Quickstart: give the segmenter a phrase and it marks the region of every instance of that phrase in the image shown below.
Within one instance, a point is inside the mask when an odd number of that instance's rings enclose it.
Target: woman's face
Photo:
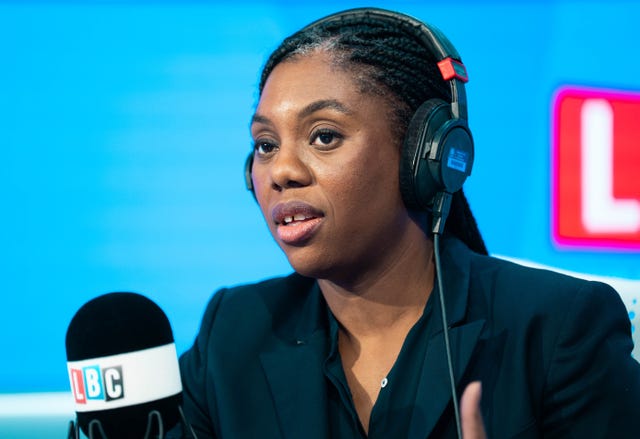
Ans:
[[[400,139],[394,137],[389,105],[383,97],[359,92],[352,73],[333,67],[329,56],[322,51],[293,60],[280,63],[269,76],[251,124],[251,133],[256,147],[252,174],[256,197],[272,234],[295,270],[304,275],[322,279],[345,280],[356,277],[381,264],[401,246],[410,217],[402,201],[399,188]]]

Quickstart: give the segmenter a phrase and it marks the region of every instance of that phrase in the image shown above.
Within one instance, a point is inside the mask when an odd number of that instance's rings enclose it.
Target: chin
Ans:
[[[317,264],[310,263],[306,263],[299,261],[293,261],[289,257],[289,262],[293,269],[299,274],[306,277],[315,278],[325,278],[329,271],[326,267],[322,267]]]
[[[288,249],[285,253],[292,268],[299,274],[307,277],[319,279],[331,277],[331,273],[336,270],[332,269],[333,265],[326,257],[322,257],[309,251],[304,251],[309,249],[296,248],[298,249]]]

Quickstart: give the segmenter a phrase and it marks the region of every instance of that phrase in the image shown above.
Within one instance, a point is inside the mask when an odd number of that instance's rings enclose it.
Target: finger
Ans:
[[[484,428],[480,407],[481,393],[482,391],[481,384],[478,380],[469,384],[463,393],[460,406],[463,438],[466,439],[486,439],[486,434]]]

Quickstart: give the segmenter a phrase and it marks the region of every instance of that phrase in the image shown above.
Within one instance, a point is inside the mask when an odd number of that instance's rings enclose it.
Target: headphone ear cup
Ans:
[[[252,169],[254,157],[253,151],[247,157],[245,161],[244,172],[245,185],[247,189],[251,192],[255,199],[255,193],[253,185],[252,176]]]
[[[467,177],[471,174],[474,158],[474,146],[472,137],[465,120],[457,118],[445,121],[435,134],[431,146],[427,162],[431,175],[436,182],[437,190],[453,194],[461,189]]]
[[[245,183],[247,190],[252,191],[253,191],[252,173],[253,157],[253,153],[250,153],[247,157],[245,161],[244,172]]]
[[[432,173],[428,160],[432,147],[432,142],[435,134],[450,117],[449,104],[439,99],[431,99],[423,103],[415,112],[408,126],[403,145],[400,164],[400,190],[406,207],[415,210],[428,210],[431,206],[434,197],[439,188],[437,180]]]

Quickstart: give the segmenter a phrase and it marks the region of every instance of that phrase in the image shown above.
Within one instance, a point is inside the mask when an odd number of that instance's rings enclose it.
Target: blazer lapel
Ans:
[[[260,358],[271,392],[284,439],[323,439],[329,437],[328,427],[327,400],[323,368],[327,338],[326,333],[322,328],[321,319],[327,316],[321,311],[326,308],[316,283],[307,293],[308,297],[302,309],[294,314],[300,319],[293,334],[275,337],[271,347],[260,354]]]
[[[424,439],[428,437],[451,400],[451,389],[444,337],[444,333],[441,331],[431,338],[428,343],[421,377],[418,386],[416,398],[416,405],[410,422],[409,439]],[[458,385],[484,326],[484,320],[479,320],[469,324],[449,329],[449,337],[454,373],[454,381]]]
[[[469,363],[484,326],[485,320],[478,320],[470,322],[463,322],[466,315],[469,291],[470,261],[469,250],[461,243],[455,239],[446,239],[442,259],[443,271],[442,275],[450,346],[456,387],[460,386],[460,381]],[[435,296],[431,334],[426,351],[421,378],[418,384],[415,409],[410,424],[409,439],[425,439],[430,435],[451,400],[451,388],[442,322],[439,297]],[[433,294],[439,295],[439,290],[434,287]]]
[[[269,352],[263,352],[260,357],[269,384],[284,438],[289,439],[320,439],[328,437],[326,409],[327,405],[324,380],[324,374],[322,369],[324,336],[321,332],[317,332],[314,336],[307,341],[295,345],[284,346]]]

